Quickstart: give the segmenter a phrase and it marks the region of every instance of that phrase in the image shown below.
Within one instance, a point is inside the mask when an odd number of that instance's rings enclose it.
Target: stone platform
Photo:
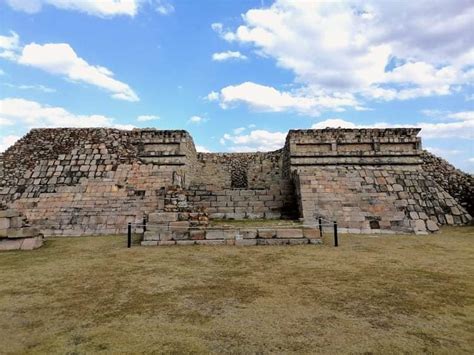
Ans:
[[[183,225],[172,224],[172,225],[161,225],[148,226],[141,244],[145,246],[193,245],[229,245],[244,246],[267,245],[291,245],[314,244],[322,244],[322,240],[318,229],[306,227],[278,228],[267,227],[239,228],[190,228]]]

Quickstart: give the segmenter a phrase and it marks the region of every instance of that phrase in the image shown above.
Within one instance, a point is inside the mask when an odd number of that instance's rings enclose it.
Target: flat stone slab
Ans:
[[[278,229],[277,232],[276,237],[280,239],[299,238],[303,238],[303,233],[302,229]]]
[[[269,239],[274,238],[276,235],[276,230],[272,229],[258,229],[258,238]]]

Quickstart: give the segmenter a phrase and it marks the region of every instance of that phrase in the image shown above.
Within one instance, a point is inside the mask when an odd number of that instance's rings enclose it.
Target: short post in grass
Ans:
[[[132,226],[130,222],[128,223],[127,234],[127,247],[130,248],[131,248],[132,234]]]
[[[320,238],[324,237],[323,236],[322,223],[322,219],[323,218],[319,217],[318,222],[319,223],[318,226],[319,226]]]
[[[146,222],[146,218],[144,215],[143,220],[143,231],[145,234],[146,230],[146,226],[147,220]]]
[[[334,246],[337,247],[338,247],[338,238],[337,223],[338,222],[334,221]]]

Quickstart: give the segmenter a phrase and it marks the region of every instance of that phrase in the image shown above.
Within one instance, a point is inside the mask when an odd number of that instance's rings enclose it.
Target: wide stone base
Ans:
[[[8,238],[0,238],[0,251],[15,250],[33,250],[38,248],[43,245],[43,236],[35,236],[37,237],[21,238],[12,239]]]
[[[226,229],[183,229],[179,230],[172,228],[165,229],[155,228],[149,228],[144,235],[144,239],[141,243],[142,246],[159,246],[182,245],[229,245],[244,246],[267,245],[285,245],[322,244],[322,240],[318,229],[304,227],[298,228],[275,228],[268,227],[264,228]]]

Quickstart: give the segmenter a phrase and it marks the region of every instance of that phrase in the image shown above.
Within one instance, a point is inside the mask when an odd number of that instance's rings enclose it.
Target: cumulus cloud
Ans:
[[[331,97],[340,92],[353,94],[354,105],[361,107],[360,100],[405,100],[428,96],[453,94],[460,86],[472,84],[474,80],[474,38],[471,34],[474,20],[474,3],[467,0],[399,2],[381,2],[377,1],[361,2],[356,0],[347,2],[278,0],[268,7],[251,9],[242,15],[243,24],[234,30],[226,29],[222,23],[213,23],[212,28],[220,37],[229,42],[236,42],[252,46],[257,54],[274,59],[278,66],[292,71],[295,76],[295,82],[307,91],[306,99],[317,100],[321,97]],[[273,101],[271,96],[261,101]]]
[[[208,95],[208,99],[218,100],[222,108],[226,109],[240,103],[246,104],[257,111],[270,112],[277,112],[290,111],[313,116],[318,116],[321,110],[340,110],[346,107],[359,107],[359,104],[352,94],[346,94],[336,93],[332,95],[325,95],[324,93],[316,94],[307,90],[298,90],[293,92],[287,91],[280,91],[272,87],[258,84],[251,82],[245,82],[236,86],[231,85],[221,89],[220,93],[213,92]]]
[[[255,151],[271,151],[279,149],[283,147],[287,133],[285,132],[272,132],[264,130],[254,130],[242,135],[225,133],[221,139],[221,144],[225,144],[230,143],[231,145],[229,148],[230,151],[238,152]]]
[[[160,117],[156,115],[140,115],[137,117],[137,121],[142,122],[144,122],[158,120],[160,119]]]
[[[122,100],[131,101],[138,101],[139,99],[135,92],[126,84],[114,78],[112,72],[108,69],[104,67],[96,65],[92,65],[77,55],[71,46],[66,43],[49,43],[42,45],[31,43],[24,47],[18,59],[18,63],[40,69],[49,73],[62,76],[70,80],[93,85],[111,93],[111,97]]]
[[[26,100],[21,98],[6,98],[0,100],[0,126],[17,125],[26,126],[26,128],[55,127],[107,127],[124,128],[124,126],[115,124],[114,119],[106,116],[94,114],[90,115],[80,115],[72,113],[61,107],[50,106],[39,103],[35,101]],[[134,126],[125,126],[130,129]]]
[[[244,55],[238,51],[224,51],[226,52],[222,52],[214,53],[212,56],[212,60],[214,61],[218,61],[237,60],[246,60],[247,56]]]
[[[386,128],[409,127],[413,127],[422,128],[420,133],[423,138],[453,138],[474,139],[474,121],[469,119],[457,119],[446,122],[433,123],[431,122],[420,122],[412,124],[408,124],[389,123],[383,122],[371,124],[358,124],[338,118],[335,118],[317,122],[310,127],[314,129],[335,128]],[[457,117],[463,117],[461,115]]]
[[[208,120],[207,119],[203,117],[195,115],[194,115],[189,118],[188,123],[195,124],[199,124],[204,122]]]
[[[15,60],[17,57],[17,53],[20,47],[19,42],[19,35],[13,31],[10,31],[10,35],[4,36],[0,36],[0,58],[8,59],[11,60]]]

